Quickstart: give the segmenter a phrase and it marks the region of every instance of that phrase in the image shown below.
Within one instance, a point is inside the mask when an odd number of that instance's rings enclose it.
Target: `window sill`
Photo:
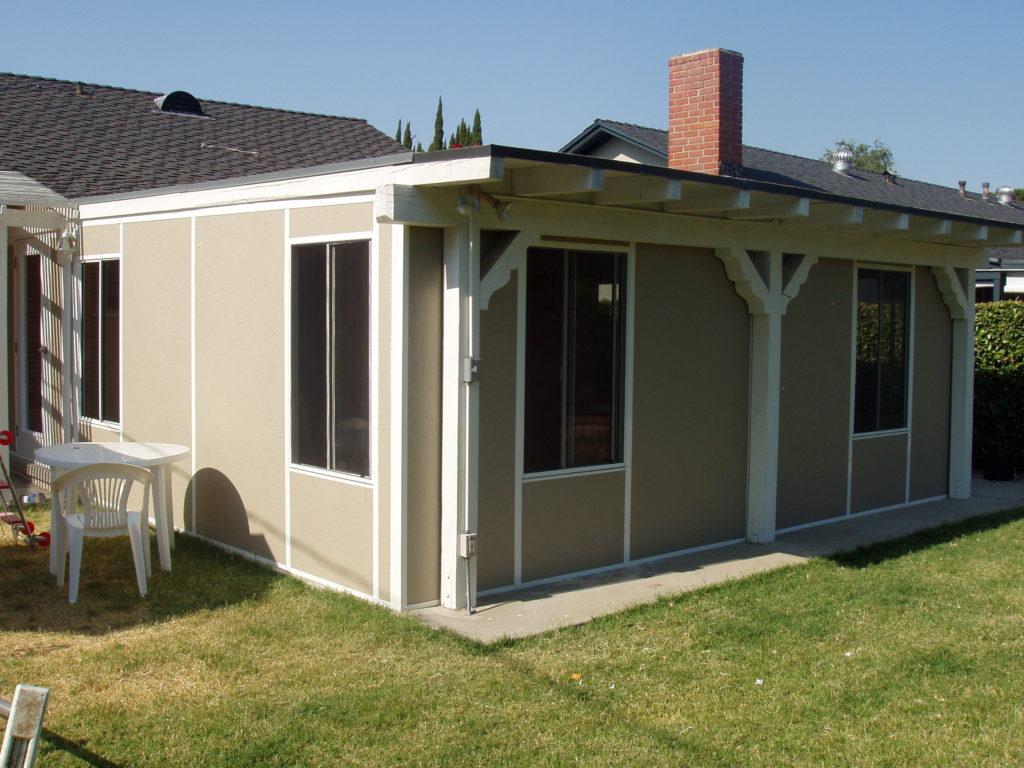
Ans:
[[[895,429],[874,431],[870,432],[856,433],[853,436],[852,440],[859,440],[883,437],[887,437],[901,435],[909,435],[910,430],[907,427]]]
[[[289,471],[298,474],[332,481],[360,487],[370,488],[374,488],[375,484],[372,478],[306,465],[296,464],[289,464]]]
[[[105,421],[91,417],[82,416],[78,419],[80,424],[104,429],[112,431],[120,432],[122,428],[121,422],[115,422]]]
[[[597,465],[582,467],[574,467],[565,469],[544,471],[524,474],[522,477],[523,482],[528,482],[559,478],[564,477],[572,477],[625,471],[626,467],[625,463],[614,463],[616,464]]]

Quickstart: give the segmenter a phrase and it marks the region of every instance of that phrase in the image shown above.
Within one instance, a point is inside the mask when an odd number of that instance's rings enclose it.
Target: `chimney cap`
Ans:
[[[679,54],[671,57],[672,60],[686,57],[690,57],[712,53],[722,53],[740,57],[743,58],[743,54],[740,52],[725,48],[717,47],[712,47]]]

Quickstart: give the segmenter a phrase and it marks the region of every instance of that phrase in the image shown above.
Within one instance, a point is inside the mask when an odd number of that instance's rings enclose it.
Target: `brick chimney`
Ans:
[[[741,175],[742,161],[742,90],[743,56],[738,52],[717,48],[677,56],[669,59],[669,119],[668,164],[670,168],[719,175]]]

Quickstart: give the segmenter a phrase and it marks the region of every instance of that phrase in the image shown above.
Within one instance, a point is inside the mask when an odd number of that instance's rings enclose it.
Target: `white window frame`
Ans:
[[[337,481],[352,485],[371,488],[375,486],[376,469],[376,408],[378,381],[378,374],[374,365],[376,338],[376,284],[374,258],[376,244],[372,231],[293,237],[288,237],[286,256],[286,343],[285,358],[287,366],[286,385],[287,396],[285,406],[287,430],[287,450],[289,471],[297,474]],[[293,289],[292,258],[295,247],[312,245],[328,247],[332,245],[353,242],[367,242],[369,263],[368,280],[368,324],[369,342],[368,346],[369,430],[368,470],[365,476],[348,471],[299,463],[294,460],[293,454],[294,426],[292,416],[293,400],[292,381],[294,360],[292,338],[292,324],[294,309],[292,305]],[[333,347],[328,353],[333,360],[334,351]]]
[[[123,349],[124,345],[123,330],[124,264],[121,253],[109,253],[96,255],[83,256],[77,265],[78,291],[77,299],[79,308],[75,345],[79,360],[79,377],[77,389],[79,418],[82,423],[94,425],[113,430],[119,430],[123,422]],[[108,262],[118,262],[118,347],[117,354],[118,366],[117,381],[119,419],[114,421],[84,415],[85,393],[85,324],[84,308],[85,290],[84,273],[86,264]],[[99,357],[98,370],[99,374],[98,389],[102,412],[102,402],[104,381],[102,364],[104,348],[103,337],[103,318],[101,310],[100,317],[101,323],[97,353]],[[100,303],[102,311],[102,276],[98,288],[100,292]]]

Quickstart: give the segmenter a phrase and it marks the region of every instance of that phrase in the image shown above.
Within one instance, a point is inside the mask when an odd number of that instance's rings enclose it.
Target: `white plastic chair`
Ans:
[[[64,582],[66,556],[70,548],[70,574],[69,603],[77,601],[84,536],[101,537],[129,534],[138,586],[141,596],[147,595],[147,577],[151,576],[151,560],[148,531],[149,503],[152,479],[151,473],[143,468],[115,463],[102,463],[83,467],[69,471],[58,478],[53,485],[54,504],[66,533],[62,538],[58,555],[57,585],[62,586]],[[142,509],[135,511],[127,509],[132,489],[137,482],[142,488]],[[77,513],[79,501],[82,511]]]

